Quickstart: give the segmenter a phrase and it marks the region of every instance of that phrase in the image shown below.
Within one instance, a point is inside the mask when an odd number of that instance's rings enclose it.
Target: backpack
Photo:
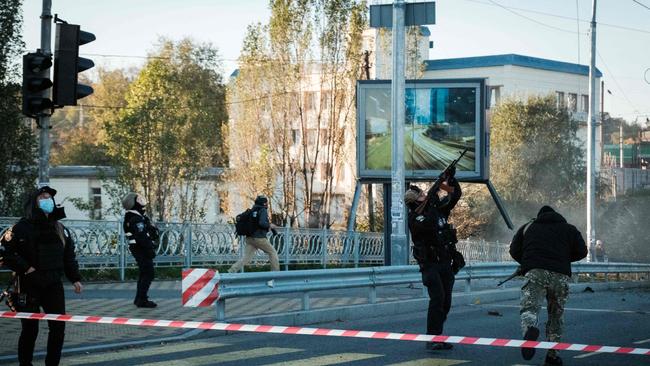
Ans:
[[[235,221],[235,230],[237,235],[249,236],[253,234],[257,227],[258,216],[254,210],[250,208],[236,216]]]

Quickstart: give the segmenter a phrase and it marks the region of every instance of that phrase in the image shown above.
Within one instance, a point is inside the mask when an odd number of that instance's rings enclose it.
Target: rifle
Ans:
[[[450,175],[451,170],[455,171],[455,167],[460,160],[465,154],[469,150],[466,147],[460,154],[458,158],[454,160],[441,172],[432,186],[428,191],[426,199],[416,208],[415,213],[421,214],[424,209],[427,205],[430,198],[433,194],[437,194],[439,188],[443,181],[447,179]]]
[[[498,283],[497,287],[498,287],[509,281],[518,276],[522,275],[523,273],[521,266],[518,266],[517,268],[510,276]]]

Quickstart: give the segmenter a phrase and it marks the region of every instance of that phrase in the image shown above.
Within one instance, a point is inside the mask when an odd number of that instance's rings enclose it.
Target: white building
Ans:
[[[50,168],[50,186],[57,190],[56,202],[64,207],[68,219],[79,220],[99,219],[112,220],[118,219],[122,215],[112,215],[108,213],[113,205],[117,205],[117,212],[121,212],[121,197],[111,197],[111,193],[106,189],[111,186],[115,178],[115,170],[110,167],[82,166],[58,166]],[[205,199],[205,222],[214,223],[227,221],[229,218],[225,216],[221,200],[215,188],[223,171],[222,168],[211,168],[198,183],[199,196]],[[91,210],[84,210],[77,208],[73,203],[74,199],[81,201],[92,206]]]
[[[574,119],[582,123],[577,136],[583,143],[586,149],[587,141],[587,116],[589,105],[589,66],[513,54],[500,55],[434,60],[427,60],[423,78],[430,79],[463,78],[486,78],[490,93],[490,107],[496,106],[505,98],[512,98],[524,100],[530,96],[539,96],[554,95],[558,106],[567,108],[572,114]],[[600,80],[602,73],[597,70],[596,75],[596,116],[600,116]],[[599,127],[595,132],[596,136],[596,167],[600,167],[601,147],[601,132]]]

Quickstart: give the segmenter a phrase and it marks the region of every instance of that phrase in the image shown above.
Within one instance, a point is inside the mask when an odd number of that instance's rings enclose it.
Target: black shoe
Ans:
[[[135,305],[139,308],[153,308],[157,307],[157,304],[155,302],[148,300],[147,301],[141,302],[136,303]]]
[[[524,339],[528,341],[535,341],[538,339],[539,335],[539,329],[535,327],[529,327],[526,332],[524,336]],[[535,354],[536,349],[534,348],[525,348],[521,347],[521,353],[524,360],[529,360],[533,358]]]
[[[449,350],[453,349],[453,345],[449,343],[443,342],[427,342],[425,346],[426,350]]]
[[[564,364],[563,363],[562,359],[558,356],[557,355],[553,356],[547,354],[546,357],[545,361],[545,365],[556,365],[561,366]]]

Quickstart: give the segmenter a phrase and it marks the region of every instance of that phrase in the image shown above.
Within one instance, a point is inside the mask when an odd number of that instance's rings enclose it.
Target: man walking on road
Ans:
[[[230,273],[239,272],[244,266],[250,262],[257,249],[261,250],[268,254],[272,271],[280,271],[278,255],[276,250],[270,243],[267,237],[268,230],[274,230],[274,225],[270,223],[268,212],[268,201],[267,197],[259,195],[256,199],[252,208],[252,218],[255,229],[252,234],[246,236],[246,242],[244,256],[230,267],[228,271]]]
[[[534,341],[539,337],[538,316],[544,296],[547,300],[548,318],[546,325],[546,336],[548,341],[555,342],[560,342],[563,331],[563,311],[569,292],[568,284],[571,274],[571,262],[578,261],[586,257],[587,253],[587,247],[579,231],[572,225],[567,223],[565,218],[548,206],[543,206],[534,220],[521,227],[514,236],[510,246],[510,253],[513,259],[519,263],[526,280],[522,288],[520,316],[524,339]],[[558,355],[556,350],[548,350],[545,361],[547,365],[563,365],[562,360]],[[525,360],[531,360],[535,353],[535,348],[521,348],[522,355]]]

